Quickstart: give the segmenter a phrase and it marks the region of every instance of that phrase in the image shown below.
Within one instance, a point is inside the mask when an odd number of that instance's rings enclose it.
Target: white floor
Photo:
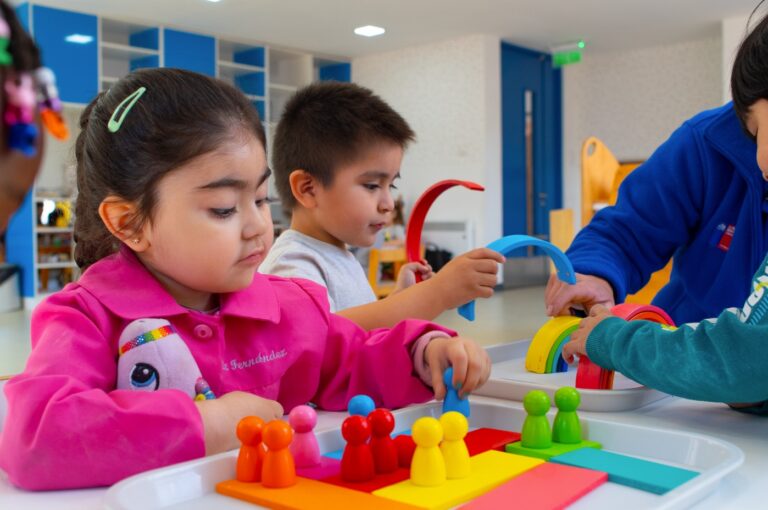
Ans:
[[[476,301],[476,321],[469,322],[459,316],[455,310],[448,311],[437,318],[436,322],[457,331],[462,335],[473,339],[484,345],[491,345],[517,339],[530,338],[547,319],[543,305],[544,287],[530,287],[518,289],[498,291],[491,299]],[[27,358],[30,352],[30,311],[17,311],[0,314],[0,377],[15,374],[23,370]]]

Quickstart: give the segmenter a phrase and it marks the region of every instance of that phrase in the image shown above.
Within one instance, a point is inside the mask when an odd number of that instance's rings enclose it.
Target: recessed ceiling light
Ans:
[[[76,34],[71,34],[65,37],[65,41],[72,43],[79,44],[86,44],[90,43],[94,40],[93,36],[75,33]]]
[[[221,1],[222,0],[206,0],[213,3],[217,3]]]
[[[354,29],[354,33],[361,36],[370,37],[381,35],[385,33],[385,29],[381,27],[370,25],[362,26]]]

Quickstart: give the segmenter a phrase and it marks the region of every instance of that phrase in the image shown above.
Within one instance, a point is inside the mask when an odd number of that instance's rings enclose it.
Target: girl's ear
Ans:
[[[311,209],[317,206],[317,198],[316,194],[317,190],[320,185],[316,178],[306,171],[302,169],[297,169],[292,171],[289,177],[289,181],[292,193],[297,202],[306,209]]]
[[[142,231],[134,231],[131,224],[136,217],[137,212],[137,208],[135,204],[115,196],[110,195],[103,200],[99,206],[98,213],[106,228],[117,238],[135,252],[141,252],[147,249],[149,246],[148,240],[144,237]]]

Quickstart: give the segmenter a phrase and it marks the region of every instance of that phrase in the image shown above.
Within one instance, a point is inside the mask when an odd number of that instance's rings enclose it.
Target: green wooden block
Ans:
[[[521,442],[517,442],[506,445],[505,450],[508,453],[517,454],[541,459],[548,460],[552,457],[564,454],[579,449],[585,448],[602,449],[602,444],[592,441],[581,441],[580,443],[572,444],[554,443],[550,448],[537,449],[524,447]]]

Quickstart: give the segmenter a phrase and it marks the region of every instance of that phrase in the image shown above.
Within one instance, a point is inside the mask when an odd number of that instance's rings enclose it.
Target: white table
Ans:
[[[611,421],[699,433],[724,439],[741,448],[745,454],[745,463],[721,482],[716,491],[694,508],[701,510],[732,508],[747,509],[768,507],[765,489],[768,485],[768,418],[746,415],[729,410],[725,405],[696,402],[670,397],[634,411],[618,413],[579,413],[584,415]],[[107,489],[42,492],[27,492],[19,490],[9,484],[4,474],[0,474],[0,509],[45,510],[52,509],[93,510],[102,509],[102,499]],[[346,413],[321,413],[317,431],[338,427],[346,416]],[[502,402],[510,406],[521,407],[520,402],[509,402],[481,397],[472,397],[478,401]]]

